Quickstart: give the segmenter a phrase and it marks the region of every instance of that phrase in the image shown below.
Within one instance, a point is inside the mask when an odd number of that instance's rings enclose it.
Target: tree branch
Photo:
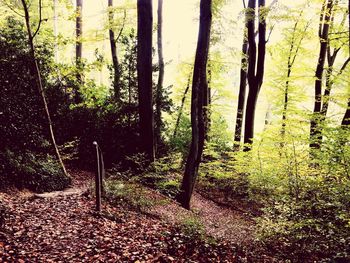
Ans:
[[[124,13],[123,22],[121,30],[120,30],[118,35],[115,41],[115,42],[119,42],[118,41],[122,33],[125,26],[126,16],[126,9],[124,9]]]
[[[33,40],[39,31],[41,26],[42,20],[42,0],[39,0],[39,20],[37,28],[33,34],[32,39],[33,37]]]

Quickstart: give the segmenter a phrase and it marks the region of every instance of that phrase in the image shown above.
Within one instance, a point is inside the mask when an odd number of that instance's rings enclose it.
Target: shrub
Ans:
[[[4,153],[0,153],[0,174],[6,174],[8,182],[13,184],[17,187],[22,188],[26,188],[38,192],[44,192],[48,191],[61,190],[67,187],[71,183],[70,178],[65,176],[59,164],[52,156],[35,154],[29,151],[20,153],[21,152],[12,152],[8,150]]]

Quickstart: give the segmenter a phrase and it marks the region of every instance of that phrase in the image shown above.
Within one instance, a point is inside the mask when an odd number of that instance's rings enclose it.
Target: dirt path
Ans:
[[[173,203],[169,203],[161,208],[159,213],[167,220],[161,220],[137,213],[121,207],[104,206],[104,212],[102,216],[94,213],[94,199],[83,194],[89,183],[90,174],[75,173],[74,178],[85,178],[75,181],[72,189],[49,194],[35,195],[23,192],[12,195],[0,194],[0,198],[5,205],[9,214],[6,220],[6,226],[0,237],[0,262],[164,262],[259,262],[256,258],[250,261],[245,252],[230,242],[219,243],[215,245],[207,243],[203,240],[194,240],[179,231],[174,225],[171,217],[180,211],[185,214],[190,213]],[[209,233],[221,237],[231,237],[235,243],[244,243],[250,239],[243,238],[245,231],[249,232],[251,226],[235,213],[218,207],[213,203],[204,199],[198,195],[194,195],[194,211],[203,221]],[[238,220],[243,220],[239,225],[234,225]],[[268,262],[265,258],[260,261]]]
[[[160,216],[171,222],[176,222],[180,224],[188,222],[188,220],[197,220],[200,225],[204,227],[206,234],[213,237],[226,240],[241,246],[247,245],[253,241],[254,221],[246,215],[239,211],[235,211],[231,209],[220,206],[212,201],[207,199],[195,192],[193,195],[191,203],[191,211],[182,208],[177,204],[173,202],[161,202],[161,205],[154,206],[151,210],[152,213]],[[157,200],[165,197],[159,196],[158,195]]]

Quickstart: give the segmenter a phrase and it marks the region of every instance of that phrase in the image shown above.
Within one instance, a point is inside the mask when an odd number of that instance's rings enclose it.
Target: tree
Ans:
[[[138,81],[139,111],[140,123],[139,127],[140,131],[140,147],[142,152],[146,154],[146,158],[149,162],[153,162],[155,157],[154,140],[154,125],[153,110],[152,87],[152,28],[153,24],[152,5],[152,0],[138,0],[137,5],[138,26],[137,29],[137,65]]]
[[[76,62],[77,66],[80,62],[81,64],[82,52],[82,10],[83,6],[82,1],[83,0],[77,0],[76,3]]]
[[[76,63],[77,71],[76,75],[78,83],[81,85],[83,81],[83,77],[82,70],[83,70],[82,65],[82,11],[83,5],[82,0],[76,0],[76,50],[75,48],[76,54]],[[75,92],[75,102],[79,104],[82,100],[81,95],[78,88]]]
[[[205,105],[205,94],[208,93],[207,72],[207,64],[209,49],[210,36],[212,16],[212,0],[200,0],[200,16],[199,31],[193,74],[191,105],[191,115],[192,137],[189,154],[187,158],[184,175],[181,186],[181,190],[179,195],[178,200],[185,209],[190,209],[190,202],[193,191],[196,178],[198,174],[198,170],[204,146],[205,136],[205,122],[206,118],[205,116],[206,112],[204,107]]]
[[[246,96],[247,76],[247,58],[248,48],[247,29],[248,27],[249,13],[247,8],[245,11],[245,23],[243,39],[241,59],[240,79],[240,83],[238,99],[236,119],[235,129],[234,142],[234,148],[235,150],[239,150],[240,146],[242,130],[243,116],[244,109]],[[243,0],[244,8],[245,6],[244,2]]]
[[[115,34],[113,28],[113,22],[114,18],[113,13],[113,0],[108,0],[108,6],[109,10],[108,11],[109,31],[109,38],[111,50],[113,69],[113,79],[114,97],[116,101],[119,101],[121,96],[120,91],[120,69],[116,45],[117,39],[115,38]],[[125,14],[127,13],[124,13],[124,21],[126,16]],[[122,28],[118,37],[119,37],[121,33],[123,28]]]
[[[300,12],[298,17],[294,24],[291,34],[292,34],[289,46],[287,62],[287,67],[286,79],[284,89],[284,98],[282,116],[282,123],[281,132],[282,140],[284,140],[286,129],[287,116],[289,100],[289,93],[291,78],[292,70],[300,49],[307,30],[310,24],[308,21],[303,28],[302,32],[299,32],[298,27],[302,17],[303,11],[304,10],[300,11]],[[282,142],[282,146],[285,144]]]
[[[319,29],[318,34],[319,34],[320,48],[318,60],[315,72],[315,83],[314,90],[315,90],[313,114],[311,118],[310,127],[310,149],[319,149],[321,142],[322,138],[319,127],[319,123],[322,103],[322,81],[325,61],[326,59],[330,23],[333,10],[333,0],[324,0],[322,6],[320,17]]]
[[[339,11],[338,1],[326,0],[323,4],[321,11],[319,27],[320,52],[319,55],[318,62],[315,73],[316,80],[315,81],[315,97],[313,115],[311,119],[310,132],[310,150],[320,149],[323,138],[323,126],[324,126],[328,111],[330,98],[331,93],[335,79],[341,75],[350,61],[350,56],[346,59],[338,71],[335,70],[335,62],[338,55],[342,48],[347,46],[347,40],[348,36],[344,37],[343,35],[345,30],[344,27],[348,11],[343,13],[343,17],[338,27],[336,26],[334,20],[338,9]],[[322,96],[323,76],[325,74],[325,88]]]
[[[54,28],[53,28],[55,40],[54,45],[55,62],[58,63],[58,50],[57,35],[58,37],[57,28],[57,0],[54,0],[53,4],[54,18],[53,16],[54,22]]]
[[[46,99],[44,88],[42,82],[40,70],[38,62],[36,57],[34,43],[34,37],[38,34],[42,21],[42,0],[39,0],[39,20],[38,25],[34,33],[32,32],[29,11],[28,6],[26,0],[21,0],[25,16],[25,22],[27,30],[28,40],[28,44],[30,48],[30,52],[32,59],[34,73],[36,80],[38,88],[43,104],[48,124],[49,132],[51,139],[52,145],[55,151],[56,156],[61,166],[62,170],[67,177],[68,175],[66,170],[56,143],[52,122],[51,117]]]
[[[255,34],[255,20],[256,0],[249,0],[248,5],[248,10],[247,10],[249,17],[247,24],[248,34],[248,47],[249,45],[248,54],[248,69],[247,76],[249,87],[249,91],[248,95],[245,115],[245,119],[244,142],[246,145],[244,149],[246,151],[250,150],[254,135],[254,124],[256,105],[259,93],[263,82],[264,70],[265,55],[266,49],[266,17],[265,0],[259,0],[259,8],[258,15],[259,13],[258,36],[259,41],[258,44],[258,48],[256,47]]]
[[[183,112],[183,111],[185,104],[186,97],[190,87],[190,83],[191,79],[192,69],[189,74],[186,87],[181,100],[181,104],[178,112],[178,116],[176,120],[175,126],[173,134],[173,138],[176,138],[178,130],[178,129]]]
[[[162,120],[161,112],[162,102],[163,87],[164,75],[164,60],[163,56],[162,37],[162,16],[163,0],[158,0],[158,5],[157,16],[158,20],[157,31],[157,43],[158,57],[159,71],[157,87],[156,94],[156,99],[155,128],[155,134],[156,144],[158,148],[161,142],[161,129],[163,125]]]

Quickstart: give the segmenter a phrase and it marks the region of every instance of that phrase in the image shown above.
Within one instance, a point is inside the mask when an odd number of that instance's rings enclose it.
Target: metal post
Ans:
[[[100,160],[100,181],[101,195],[105,196],[103,195],[105,194],[104,190],[104,186],[103,181],[105,177],[105,171],[103,155],[101,148],[99,146]]]
[[[95,140],[92,144],[96,146],[97,167],[95,179],[95,186],[96,204],[96,209],[99,213],[101,210],[101,178],[100,161],[99,148],[97,143]]]

